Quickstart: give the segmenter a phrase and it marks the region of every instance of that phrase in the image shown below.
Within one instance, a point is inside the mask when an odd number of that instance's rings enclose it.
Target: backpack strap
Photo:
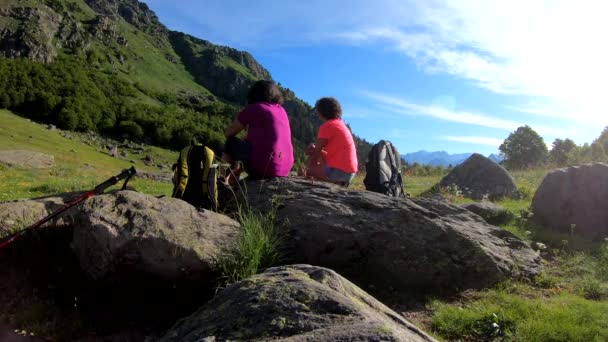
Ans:
[[[206,181],[201,184],[203,187],[203,191],[208,197],[209,202],[215,212],[218,208],[218,190],[217,186],[218,170],[218,163],[214,164],[215,155],[214,151],[209,148],[205,145],[204,150],[205,155],[203,161],[203,170],[202,179]]]
[[[192,149],[192,144],[180,150],[180,155],[177,162],[174,166],[175,187],[173,192],[172,197],[178,198],[182,197],[186,188],[188,181],[189,172],[188,167],[188,157]]]

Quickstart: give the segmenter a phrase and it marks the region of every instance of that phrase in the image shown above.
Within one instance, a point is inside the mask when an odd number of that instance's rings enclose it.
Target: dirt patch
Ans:
[[[0,152],[0,163],[6,164],[10,166],[16,166],[24,168],[32,168],[36,169],[45,168],[50,168],[54,166],[54,156],[32,151],[24,150],[5,150]]]

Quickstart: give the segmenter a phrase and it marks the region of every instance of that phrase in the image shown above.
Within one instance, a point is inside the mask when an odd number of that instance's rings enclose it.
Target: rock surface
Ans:
[[[74,235],[72,246],[85,273],[92,279],[102,279],[124,270],[133,270],[164,279],[203,277],[211,274],[213,258],[223,251],[232,247],[238,234],[239,224],[226,216],[208,211],[200,212],[186,202],[171,198],[159,198],[131,191],[120,191],[115,193],[96,196],[86,201],[76,215]]]
[[[83,194],[83,192],[75,192],[71,193],[66,193],[52,196],[33,199],[19,200],[0,203],[0,237],[10,231],[18,231],[31,225],[43,218],[65,206],[65,204]],[[60,216],[44,224],[42,227],[49,226],[69,226],[73,225],[74,215],[78,207],[73,207]],[[1,231],[4,227],[5,232]]]
[[[510,197],[515,195],[517,190],[513,177],[500,165],[487,158],[482,155],[475,153],[464,162],[456,167],[440,181],[439,185],[444,188],[450,187],[455,185],[462,194],[473,199],[480,200],[486,196],[490,199],[498,199],[504,197]]]
[[[552,230],[570,234],[574,224],[573,234],[593,239],[600,239],[608,237],[608,164],[600,163],[586,165],[555,170],[545,177],[535,194],[532,203],[532,210],[536,221]]]
[[[45,154],[38,152],[26,150],[4,150],[0,152],[0,163],[6,164],[10,166],[16,166],[24,168],[33,168],[37,169],[44,168],[50,168],[54,166],[54,156]]]
[[[480,216],[487,222],[492,225],[496,225],[504,223],[508,221],[512,218],[512,214],[506,210],[501,206],[489,201],[480,201],[482,202],[470,203],[462,205],[463,208],[468,210]]]
[[[264,273],[252,277],[226,288],[211,301],[189,317],[178,322],[160,341],[226,341],[230,340],[263,341],[277,340],[290,341],[435,341],[431,337],[332,270],[308,265],[294,265],[267,269]]]
[[[277,213],[278,220],[285,231],[285,251],[293,263],[305,263],[331,268],[363,287],[371,285],[379,289],[435,290],[449,292],[470,288],[481,288],[512,277],[533,275],[539,271],[539,256],[524,242],[509,232],[488,224],[480,217],[462,208],[439,200],[394,198],[367,191],[353,191],[329,184],[293,178],[253,181],[247,184],[247,198],[250,205],[263,212],[269,210],[273,201],[280,204]]]

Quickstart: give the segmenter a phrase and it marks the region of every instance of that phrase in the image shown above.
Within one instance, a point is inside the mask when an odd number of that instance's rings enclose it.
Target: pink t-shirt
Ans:
[[[239,113],[237,120],[242,124],[248,127],[247,141],[250,143],[251,147],[249,158],[249,166],[253,172],[255,177],[261,178],[276,177],[283,177],[288,176],[294,162],[293,149],[291,138],[291,131],[287,114],[284,109],[280,104],[262,102],[248,105]]]
[[[347,173],[355,173],[358,169],[358,162],[355,144],[352,135],[350,131],[342,119],[331,119],[333,120],[328,120],[319,127],[318,139],[327,139],[327,145],[324,147],[327,153],[326,158],[326,162],[327,166],[338,169]]]

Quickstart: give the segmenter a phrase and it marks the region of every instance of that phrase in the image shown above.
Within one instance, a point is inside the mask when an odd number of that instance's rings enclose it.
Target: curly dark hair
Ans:
[[[340,104],[336,98],[330,97],[323,97],[316,102],[315,106],[315,110],[323,117],[328,120],[341,118],[342,114],[342,109]]]
[[[248,104],[251,104],[259,102],[266,102],[279,104],[283,104],[283,98],[281,93],[277,85],[273,81],[269,80],[259,80],[252,85],[249,90],[247,98]]]

